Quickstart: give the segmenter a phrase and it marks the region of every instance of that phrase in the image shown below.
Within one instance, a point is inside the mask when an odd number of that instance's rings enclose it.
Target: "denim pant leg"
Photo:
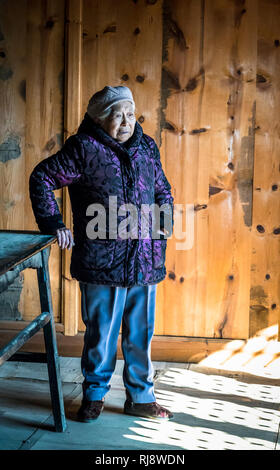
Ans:
[[[153,378],[153,367],[151,359],[151,342],[154,330],[156,291],[156,285],[151,285],[147,286],[134,286],[128,289],[122,324],[122,348],[124,359],[123,379],[127,395],[134,403],[149,403],[155,401]]]
[[[116,362],[117,352],[117,343],[126,296],[127,290],[126,288],[80,283],[81,294],[82,298],[82,317],[86,327],[84,338],[84,345],[81,363],[82,372],[84,376],[83,391],[84,398],[88,400],[101,400],[110,388],[109,382],[114,371]]]

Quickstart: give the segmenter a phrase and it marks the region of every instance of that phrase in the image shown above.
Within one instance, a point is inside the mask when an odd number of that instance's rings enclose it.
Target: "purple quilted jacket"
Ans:
[[[135,285],[145,285],[158,283],[166,277],[165,259],[167,238],[158,239],[141,237],[141,204],[168,204],[171,209],[173,226],[173,199],[170,185],[165,176],[161,165],[159,150],[154,140],[143,132],[141,125],[136,121],[134,133],[127,142],[121,144],[107,134],[100,126],[96,125],[86,113],[77,133],[67,139],[61,150],[37,164],[30,176],[29,189],[32,207],[40,232],[50,234],[55,233],[57,228],[65,227],[53,191],[67,185],[72,208],[74,244],[72,251],[70,270],[72,277],[79,281],[106,285],[127,287]],[[114,196],[117,203],[117,225],[128,216],[118,212],[121,205],[130,203],[139,209],[138,238],[132,236],[125,239],[117,233],[112,238],[110,230],[109,204],[110,196]],[[95,213],[87,213],[88,208],[92,203],[101,205],[106,213],[105,238],[94,239],[88,236],[87,228]],[[151,213],[148,217],[149,234],[151,235]]]

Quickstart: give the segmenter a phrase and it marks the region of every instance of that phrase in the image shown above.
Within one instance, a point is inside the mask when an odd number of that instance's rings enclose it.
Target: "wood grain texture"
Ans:
[[[24,0],[20,2],[13,0],[8,2],[1,2],[0,79],[1,99],[0,151],[1,205],[0,216],[2,229],[17,229],[38,230],[29,199],[28,182],[31,171],[39,161],[58,150],[62,141],[62,105],[63,97],[61,87],[64,65],[63,49],[64,27],[64,2]],[[36,316],[39,308],[39,296],[35,270],[29,269],[24,272],[24,287],[21,293],[19,309],[24,319],[30,320]],[[60,254],[57,246],[53,246],[50,259],[54,313],[56,321],[60,321]],[[56,194],[59,202],[60,191]]]
[[[0,107],[1,111],[0,128],[0,229],[25,229],[23,208],[25,199],[25,182],[23,177],[25,168],[25,156],[24,152],[25,144],[25,102],[19,89],[19,85],[25,83],[26,73],[25,59],[26,49],[26,0],[17,5],[17,14],[15,18],[15,1],[8,4],[0,3],[1,30],[0,53]],[[18,310],[22,315],[24,302],[24,293],[22,289],[18,306]],[[18,43],[18,36],[22,38]]]
[[[245,339],[279,321],[279,245],[280,241],[279,194],[280,181],[279,132],[280,2],[276,0],[159,0],[152,2],[144,0],[70,0],[60,1],[15,0],[1,3],[0,46],[0,96],[3,119],[0,128],[1,228],[36,228],[27,192],[27,179],[35,163],[60,148],[65,138],[76,132],[92,94],[106,85],[128,85],[135,96],[137,118],[146,133],[154,137],[160,148],[162,164],[171,186],[176,205],[175,217],[186,217],[188,203],[193,217],[193,245],[186,250],[176,250],[176,235],[167,242],[167,278],[158,285],[155,335],[176,336],[222,339],[226,338]],[[61,266],[59,248],[53,245],[50,262],[55,319],[64,323],[66,335],[72,335],[84,330],[80,314],[80,294],[77,283],[69,274],[70,252],[64,252]],[[26,319],[31,319],[39,303],[35,277],[30,269],[21,298],[21,308]],[[66,225],[72,228],[71,204],[66,189],[57,194]],[[182,228],[192,230],[189,220]],[[60,283],[62,279],[63,293],[61,298]],[[65,58],[63,52],[64,40],[66,44]],[[60,317],[60,299],[63,313]]]
[[[241,14],[243,2],[211,1],[166,1],[164,2],[165,32],[163,69],[174,81],[162,80],[162,87],[164,119],[162,129],[162,151],[166,169],[175,193],[175,204],[194,204],[194,242],[192,248],[184,252],[176,250],[176,240],[169,241],[168,262],[169,277],[165,283],[164,327],[161,333],[176,335],[183,331],[185,335],[227,338],[245,338],[248,334],[250,267],[250,233],[252,202],[253,138],[250,124],[255,100],[254,76],[256,53],[256,32],[257,18],[253,2],[247,2],[247,14]],[[172,130],[166,123],[172,123]]]
[[[62,141],[63,125],[63,93],[62,84],[64,69],[64,1],[60,2],[53,0],[42,1],[28,0],[27,5],[26,17],[20,20],[26,22],[27,33],[26,40],[26,104],[25,127],[26,136],[25,155],[25,172],[26,176],[25,189],[25,229],[38,229],[34,217],[29,196],[28,181],[32,170],[39,161],[53,154],[60,149]],[[61,255],[59,247],[56,243],[52,248],[49,263],[51,282],[54,315],[55,321],[60,321],[61,315]],[[38,309],[39,301],[39,294],[36,279],[36,271],[28,270],[24,273],[25,279],[24,313],[23,319],[30,320]],[[60,211],[62,208],[61,199],[62,191],[58,189],[55,193]]]
[[[211,34],[205,38],[205,44],[210,45],[207,49],[211,60],[209,79],[208,101],[210,105],[212,120],[212,129],[209,189],[209,259],[206,320],[207,324],[206,336],[241,338],[248,338],[250,271],[251,233],[252,217],[252,195],[254,152],[255,100],[256,45],[257,37],[257,11],[255,2],[248,0],[244,9],[244,2],[233,2],[227,7],[225,2],[218,1],[213,4],[207,3],[206,16],[211,19],[204,27]],[[211,187],[218,187],[221,192],[211,195]]]
[[[256,85],[256,98],[257,102],[256,115],[255,159],[254,172],[253,211],[252,238],[252,257],[250,295],[250,321],[249,328],[251,336],[261,329],[279,322],[280,318],[280,274],[279,270],[280,250],[280,199],[279,195],[280,187],[280,145],[279,122],[280,92],[279,84],[280,64],[280,49],[279,44],[280,34],[280,3],[267,0],[258,0],[258,31]]]
[[[268,30],[279,3],[270,10],[271,1],[263,0],[261,9],[255,0],[161,0],[150,5],[146,2],[105,2],[84,0],[83,29],[83,94],[82,107],[84,111],[92,93],[106,85],[127,84],[132,90],[137,104],[137,116],[145,131],[155,138],[160,147],[163,167],[170,182],[177,207],[174,215],[186,217],[188,204],[193,206],[194,244],[186,251],[176,250],[176,236],[169,240],[167,250],[167,279],[158,285],[155,334],[164,335],[180,335],[219,338],[245,338],[276,320],[279,295],[272,294],[270,314],[259,315],[260,321],[256,325],[256,307],[252,307],[252,299],[259,294],[254,287],[255,248],[254,243],[255,195],[253,188],[256,175],[255,155],[257,123],[258,87],[268,89],[265,79],[258,70],[260,58],[260,24]],[[278,249],[277,221],[275,219],[273,235],[275,256]],[[275,26],[271,33],[276,39],[269,42],[276,55],[278,50]],[[269,9],[267,27],[262,24],[262,10]],[[277,285],[279,270],[275,272],[270,284]],[[277,198],[278,185],[275,181],[272,197]],[[276,151],[273,166],[278,171]],[[278,206],[275,200],[273,207],[276,215]],[[85,329],[80,321],[79,330]],[[263,203],[263,210],[267,210],[267,205]],[[277,76],[273,62],[271,66]],[[124,50],[127,60],[123,60]]]

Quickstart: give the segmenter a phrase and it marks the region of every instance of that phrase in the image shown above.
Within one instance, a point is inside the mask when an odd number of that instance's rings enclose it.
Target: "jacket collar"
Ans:
[[[134,132],[132,136],[123,144],[121,144],[114,139],[100,126],[93,121],[87,113],[85,113],[83,120],[80,125],[77,132],[79,134],[84,133],[92,137],[103,144],[109,146],[113,150],[118,153],[124,154],[131,156],[135,153],[139,146],[143,135],[143,130],[140,124],[136,121]]]

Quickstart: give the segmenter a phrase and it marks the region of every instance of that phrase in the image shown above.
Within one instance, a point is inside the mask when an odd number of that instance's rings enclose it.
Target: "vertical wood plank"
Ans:
[[[24,193],[25,197],[24,228],[30,230],[39,230],[35,220],[29,197],[28,181],[32,170],[39,161],[54,153],[61,147],[63,128],[63,95],[62,84],[64,69],[64,48],[63,44],[64,32],[64,1],[58,2],[54,0],[28,0],[26,14],[21,20],[27,24],[26,55],[26,73],[24,86],[26,103],[25,126],[25,172],[26,176]],[[56,243],[52,246],[49,264],[55,321],[61,321],[61,255],[59,247]],[[25,270],[24,275],[24,320],[30,320],[37,314],[39,303],[39,294],[35,270]],[[61,210],[61,189],[54,192]]]
[[[18,6],[14,1],[7,3],[1,2],[0,7],[1,22],[0,59],[0,101],[1,113],[0,136],[0,182],[1,200],[0,223],[1,229],[10,229],[14,228],[23,229],[24,225],[24,213],[23,208],[25,186],[23,176],[24,172],[25,120],[25,101],[19,89],[18,84],[24,83],[26,72],[25,60],[26,48],[26,23],[22,19],[26,18],[26,1],[22,1]],[[14,15],[15,7],[18,14]],[[21,42],[16,39],[21,36]]]
[[[62,124],[62,94],[59,86],[63,69],[63,58],[64,2],[57,3],[53,0],[41,1],[24,0],[20,2],[14,0],[7,2],[1,2],[0,69],[1,106],[0,147],[1,208],[0,212],[1,228],[8,229],[17,229],[38,230],[29,199],[28,182],[29,176],[33,168],[40,160],[56,150],[61,142]],[[38,313],[39,297],[35,271],[30,269],[22,273],[23,287],[18,308],[24,320],[30,320]],[[60,321],[60,256],[58,248],[53,246],[50,265],[55,320]]]
[[[66,39],[65,106],[64,110],[65,114],[64,122],[65,130],[64,140],[76,132],[81,120],[81,94],[82,72],[81,68],[82,52],[82,8],[83,4],[82,0],[67,0],[66,27]],[[70,271],[71,253],[67,250],[63,250],[62,257],[62,305],[63,321],[66,335],[75,335],[78,330],[78,316],[80,309],[80,294],[78,282],[71,277]],[[73,225],[71,205],[67,187],[63,189],[63,218],[65,225],[73,231]]]
[[[252,249],[251,284],[250,289],[250,336],[271,325],[277,325],[280,319],[280,293],[279,289],[280,281],[279,263],[280,247],[280,225],[279,221],[280,207],[280,145],[279,124],[280,90],[279,82],[280,68],[279,26],[280,22],[280,2],[265,0],[258,0],[258,27],[256,89],[257,98],[256,119],[256,135],[253,204]]]
[[[124,85],[131,89],[135,99],[137,117],[145,132],[157,138],[160,91],[161,63],[162,22],[161,13],[161,1],[153,2],[136,2],[124,0],[117,1],[109,0],[105,2],[101,0],[84,0],[83,43],[83,55],[82,66],[83,72],[82,111],[85,112],[90,97],[97,91],[107,85],[117,86]]]
[[[161,93],[161,118],[160,122],[161,142],[160,148],[164,169],[173,189],[174,201],[179,206],[175,211],[175,215],[181,216],[184,222],[186,215],[186,204],[191,204],[195,201],[199,204],[207,203],[207,190],[208,180],[204,185],[202,179],[199,189],[200,193],[197,197],[196,190],[199,168],[199,148],[202,139],[208,139],[207,133],[199,134],[191,134],[194,130],[207,126],[207,118],[204,114],[201,119],[201,102],[204,84],[204,74],[201,68],[203,59],[201,55],[203,30],[201,6],[201,2],[193,1],[182,2],[164,0],[163,5],[163,39]],[[200,274],[197,270],[196,249],[199,240],[195,239],[195,246],[191,249],[181,251],[176,249],[176,231],[167,246],[167,277],[164,283],[164,303],[162,307],[162,324],[158,334],[183,335],[191,336],[202,328],[197,327],[202,317],[197,315],[197,302],[201,308],[206,299],[202,292],[205,287],[205,269],[203,265],[207,260],[203,253],[206,247],[201,238],[199,248],[201,256]],[[205,217],[205,210],[200,210],[196,217],[201,219],[201,223],[207,224]],[[202,237],[207,237],[207,229],[201,232]],[[186,225],[183,221],[182,228],[186,231]],[[198,291],[200,296],[196,298]]]
[[[169,274],[165,287],[164,325],[163,334],[231,338],[243,338],[248,336],[250,257],[250,240],[252,201],[253,141],[253,120],[255,94],[254,77],[256,58],[256,13],[253,2],[247,2],[246,15],[240,2],[214,1],[166,1],[164,5],[165,28],[162,89],[164,117],[162,128],[162,147],[166,171],[175,190],[175,203],[182,204],[190,203],[194,205],[194,243],[192,249],[184,252],[176,251],[174,239],[169,245],[168,270]]]
[[[249,0],[245,5],[241,2],[232,2],[230,8],[225,1],[207,2],[208,13],[211,17],[211,35],[205,39],[205,44],[209,44],[208,52],[215,63],[210,85],[217,88],[215,102],[208,100],[215,118],[215,133],[212,139],[211,170],[209,185],[209,194],[212,194],[210,236],[211,243],[209,260],[206,323],[206,336],[230,338],[248,338],[250,269],[251,263],[252,192],[253,180],[256,100],[255,89],[257,22],[257,10],[255,1]],[[216,314],[212,323],[212,314],[216,306]],[[216,187],[218,191],[215,195]]]
[[[1,2],[0,7],[0,105],[1,112],[0,119],[0,229],[25,229],[25,220],[23,208],[25,193],[25,182],[23,177],[25,166],[25,117],[26,105],[25,101],[26,55],[26,16],[27,2],[23,0],[20,4],[14,1],[8,2]],[[20,302],[17,307],[18,312],[22,313],[24,306],[24,289],[20,289]],[[24,279],[21,274],[21,287]],[[21,40],[17,41],[19,36]]]

